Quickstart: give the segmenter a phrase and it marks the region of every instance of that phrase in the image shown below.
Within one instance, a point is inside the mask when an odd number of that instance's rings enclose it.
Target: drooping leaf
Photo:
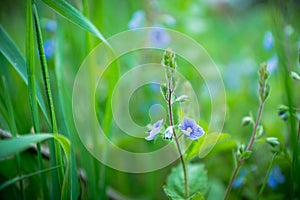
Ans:
[[[188,187],[189,191],[189,195],[187,199],[201,199],[200,197],[204,195],[206,193],[207,189],[207,173],[202,164],[190,164],[188,165],[187,165]],[[182,168],[182,164],[172,169],[171,173],[168,177],[167,179],[167,183],[164,187],[164,191],[168,197],[175,200],[180,199],[186,199],[185,196],[184,177]]]
[[[109,46],[108,42],[106,40],[102,34],[100,32],[94,25],[94,24],[89,21],[83,14],[76,9],[70,4],[67,1],[63,0],[42,0],[43,2],[53,9],[58,13],[64,17],[68,20],[77,25],[92,33],[93,34],[98,37],[98,38]]]
[[[67,138],[61,135],[58,135],[54,136],[53,134],[45,133],[40,133],[38,134],[29,134],[5,140],[0,140],[0,150],[1,148],[0,155],[0,159],[3,159],[7,157],[15,154],[26,149],[27,148],[33,143],[41,142],[47,139],[52,138],[59,142],[66,154],[67,158],[69,158],[70,152],[70,145]]]

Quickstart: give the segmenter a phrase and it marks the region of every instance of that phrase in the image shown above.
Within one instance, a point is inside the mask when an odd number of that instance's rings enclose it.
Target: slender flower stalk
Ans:
[[[250,156],[250,151],[255,141],[258,128],[261,117],[263,111],[263,107],[266,99],[267,99],[270,89],[269,85],[267,83],[268,76],[267,65],[263,62],[259,71],[259,95],[260,103],[257,117],[255,122],[254,125],[250,140],[247,146],[243,151],[243,152],[247,154],[248,152]],[[243,163],[249,156],[244,156],[246,157],[241,156],[238,161],[231,176],[225,195],[224,199],[226,200],[229,199],[230,193],[232,186],[233,182],[237,175],[239,170]]]
[[[171,101],[173,93],[173,89],[171,87],[171,80],[169,80],[168,83],[168,87],[169,93],[167,101],[168,103],[169,118],[170,126],[172,126],[173,132],[174,137],[177,148],[179,155],[180,159],[183,169],[184,177],[185,193],[185,197],[187,198],[189,194],[188,188],[188,184],[187,171],[184,159],[182,153],[179,141],[174,127],[173,113],[172,106],[172,101]]]

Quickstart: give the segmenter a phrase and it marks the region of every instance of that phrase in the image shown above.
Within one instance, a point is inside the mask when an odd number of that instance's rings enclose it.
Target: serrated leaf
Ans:
[[[188,149],[184,155],[184,156],[186,160],[190,160],[194,158],[195,156],[199,155],[201,158],[207,155],[212,149],[216,143],[229,138],[229,134],[212,132],[213,133],[208,133],[203,136],[205,137],[201,137],[197,140],[192,142],[191,146]]]
[[[167,196],[174,200],[185,199],[190,199],[197,198],[201,197],[197,193],[205,194],[207,189],[207,173],[202,164],[188,164],[187,167],[188,184],[189,192],[189,197],[185,198],[184,176],[183,174],[182,165],[180,165],[172,169],[171,173],[168,177],[167,180],[167,184],[164,188],[164,192],[165,192]],[[195,197],[196,193],[198,195]]]

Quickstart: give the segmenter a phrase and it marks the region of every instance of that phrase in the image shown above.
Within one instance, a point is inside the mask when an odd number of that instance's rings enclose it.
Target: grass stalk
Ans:
[[[54,107],[51,89],[50,81],[46,59],[45,53],[44,51],[44,47],[41,28],[40,25],[39,17],[37,9],[35,4],[33,4],[33,9],[35,26],[37,43],[38,44],[39,54],[41,64],[42,72],[46,95],[50,112],[50,116],[52,128],[52,133],[54,134],[58,134],[58,132],[56,120]],[[62,151],[59,145],[56,141],[54,141],[55,157],[56,165],[63,165]],[[59,168],[57,171],[58,175],[58,180],[60,188],[62,187],[64,176],[64,172],[63,168]]]
[[[32,2],[31,0],[27,0],[27,7],[26,28],[26,63],[28,78],[28,83],[29,99],[32,116],[33,125],[35,134],[40,132],[39,118],[38,113],[38,106],[36,96],[37,98],[36,87],[35,76],[34,55],[34,36],[32,6]],[[40,175],[42,186],[43,195],[43,199],[48,199],[48,190],[45,176],[42,172]],[[43,169],[42,157],[41,152],[41,148],[40,143],[37,143],[37,148],[38,162],[39,170]]]

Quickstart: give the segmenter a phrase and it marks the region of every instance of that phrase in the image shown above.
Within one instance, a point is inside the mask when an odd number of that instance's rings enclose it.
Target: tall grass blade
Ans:
[[[1,25],[0,26],[0,42],[1,40],[0,47],[0,51],[3,55],[10,63],[18,73],[26,84],[27,86],[28,84],[28,79],[26,67],[25,59],[16,45]],[[48,117],[46,108],[44,100],[41,94],[40,89],[37,84],[37,100],[48,124],[50,124],[49,118]]]
[[[41,64],[42,72],[46,95],[48,103],[50,110],[50,120],[51,118],[52,131],[54,135],[57,135],[58,133],[57,125],[53,101],[51,88],[49,76],[45,53],[44,51],[44,47],[41,28],[40,25],[39,17],[36,6],[34,3],[33,6],[34,20],[35,24],[36,36],[39,52],[39,55]],[[56,165],[62,165],[63,163],[62,155],[61,154],[61,150],[57,142],[54,142]],[[62,186],[63,179],[64,175],[64,171],[63,168],[59,168],[61,169],[58,169],[58,178],[60,186]]]
[[[34,63],[34,36],[32,6],[32,2],[31,0],[27,0],[27,6],[26,27],[26,62],[28,77],[28,82],[29,98],[31,111],[32,115],[33,125],[35,133],[41,132],[40,131],[39,119],[38,112],[38,106],[36,98],[37,94],[36,93],[35,70]],[[44,199],[48,199],[49,198],[48,194],[48,190],[47,186],[46,179],[43,173],[40,174],[40,175],[42,186],[43,193],[43,197]],[[42,170],[43,168],[42,158],[41,153],[41,148],[40,143],[37,143],[38,161],[39,170]]]

